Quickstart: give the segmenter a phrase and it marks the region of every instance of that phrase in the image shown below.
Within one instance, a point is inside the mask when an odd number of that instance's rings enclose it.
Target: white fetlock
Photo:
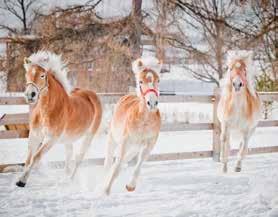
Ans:
[[[227,167],[227,163],[223,163],[222,166],[222,171],[223,173],[227,173],[228,169]]]

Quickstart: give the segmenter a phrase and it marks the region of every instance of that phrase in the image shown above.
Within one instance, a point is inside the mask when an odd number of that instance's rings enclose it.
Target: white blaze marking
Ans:
[[[236,68],[240,68],[241,67],[241,63],[237,62],[235,65]]]
[[[32,70],[32,74],[35,75],[36,71],[34,67]]]
[[[149,72],[148,72],[146,76],[146,77],[149,81],[150,78],[152,83],[154,78],[153,73]]]
[[[146,76],[146,78],[149,82],[148,83],[149,88],[153,88],[154,87],[153,82],[154,78],[153,73],[149,72],[148,72]]]

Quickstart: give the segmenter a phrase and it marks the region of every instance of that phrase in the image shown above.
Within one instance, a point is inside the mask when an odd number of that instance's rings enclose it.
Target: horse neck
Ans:
[[[61,113],[62,109],[61,108],[66,105],[69,97],[68,96],[65,90],[61,84],[57,81],[53,75],[49,73],[48,76],[48,89],[46,93],[42,96],[40,98],[39,103],[41,110],[49,112],[53,111],[58,112],[60,111]]]

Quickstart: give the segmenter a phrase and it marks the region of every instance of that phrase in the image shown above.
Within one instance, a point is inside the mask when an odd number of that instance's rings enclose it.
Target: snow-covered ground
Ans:
[[[244,163],[244,170],[240,173],[231,172],[224,175],[219,172],[219,164],[207,159],[146,163],[143,167],[140,181],[135,192],[131,193],[125,191],[124,187],[131,172],[131,168],[126,168],[115,184],[109,197],[99,197],[95,192],[96,183],[101,183],[102,168],[98,166],[83,167],[73,182],[64,181],[64,171],[60,169],[51,169],[45,168],[33,173],[28,184],[24,189],[15,187],[14,183],[18,174],[0,174],[0,217],[37,217],[41,216],[76,217],[92,217],[97,216],[108,217],[112,216],[123,217],[204,217],[278,217],[278,154],[267,154],[262,155],[249,156]],[[234,165],[233,161],[230,166]]]

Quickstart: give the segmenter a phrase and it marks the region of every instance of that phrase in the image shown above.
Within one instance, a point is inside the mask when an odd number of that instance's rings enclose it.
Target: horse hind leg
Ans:
[[[71,143],[67,144],[65,144],[65,170],[66,174],[68,174],[69,175],[71,171],[70,168],[70,163],[72,159],[73,153],[73,144]]]
[[[78,154],[76,154],[75,159],[75,163],[70,178],[73,179],[83,159],[91,144],[94,136],[92,133],[87,133],[89,134],[86,134],[84,139],[82,143]]]

